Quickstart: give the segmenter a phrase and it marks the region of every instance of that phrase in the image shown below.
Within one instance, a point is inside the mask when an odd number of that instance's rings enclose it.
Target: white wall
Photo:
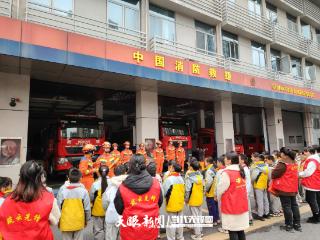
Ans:
[[[319,145],[320,133],[320,129],[314,129],[313,126],[313,122],[315,118],[316,118],[320,119],[320,114],[311,113],[313,114],[311,114],[312,118],[312,126],[311,124],[312,130],[311,128],[312,134],[311,134],[312,136],[312,140],[311,138],[312,143],[310,144],[315,145]]]
[[[299,150],[303,150],[304,146],[304,139],[305,141],[303,125],[302,114],[297,112],[291,112],[283,111],[282,114],[283,120],[283,124],[285,140],[285,146],[286,146],[293,149]],[[296,141],[296,136],[302,136],[303,140],[300,144],[295,143],[291,144],[289,142],[289,136],[294,136]]]
[[[175,13],[176,27],[176,34],[177,42],[185,45],[190,46],[194,48],[196,47],[196,39],[195,24],[195,20],[189,17],[184,16],[178,13]]]
[[[12,166],[4,166],[0,165],[0,176],[4,176],[11,177],[14,183],[17,183],[19,170],[21,165],[26,161],[27,143],[28,121],[29,102],[30,82],[29,76],[12,74],[0,73],[0,137],[22,138],[21,157],[20,156],[21,161],[20,164]],[[16,107],[10,107],[9,104],[11,98],[19,98],[21,101],[17,103]]]
[[[240,60],[241,60],[248,63],[252,63],[252,56],[251,45],[251,41],[248,39],[241,36],[238,36],[239,46],[239,54]]]

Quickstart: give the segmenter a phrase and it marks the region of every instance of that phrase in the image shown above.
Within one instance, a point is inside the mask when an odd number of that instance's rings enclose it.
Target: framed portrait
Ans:
[[[155,148],[155,144],[156,140],[153,138],[149,139],[145,139],[145,144],[146,152],[148,153],[152,153]]]
[[[3,137],[1,138],[0,139],[0,165],[15,165],[20,163],[21,155],[21,150],[22,138],[15,138]]]

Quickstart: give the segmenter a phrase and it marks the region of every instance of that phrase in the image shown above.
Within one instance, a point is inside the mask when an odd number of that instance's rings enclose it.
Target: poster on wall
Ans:
[[[155,148],[155,139],[151,138],[153,139],[145,139],[145,144],[146,152],[148,153],[149,157],[150,155],[153,151]]]
[[[20,163],[21,149],[21,138],[0,138],[0,165],[13,165],[18,164]]]

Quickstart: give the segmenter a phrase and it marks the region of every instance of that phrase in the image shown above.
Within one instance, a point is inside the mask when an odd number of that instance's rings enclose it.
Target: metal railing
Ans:
[[[224,57],[213,52],[208,51],[203,49],[196,48],[183,44],[168,40],[158,37],[154,37],[150,39],[149,45],[150,51],[170,56],[177,57],[182,59],[194,61],[212,66],[224,67]]]
[[[320,43],[316,42],[316,40],[314,40],[309,42],[309,47],[308,52],[310,57],[315,58],[319,60],[320,60]]]
[[[202,11],[206,13],[206,14],[210,16],[214,16],[216,18],[220,18],[221,20],[221,0],[179,0],[174,2],[181,2],[189,6],[189,8],[191,8],[197,11],[201,10]]]
[[[4,16],[11,17],[12,4],[12,0],[0,0],[0,16]]]
[[[157,37],[155,37],[150,40],[149,44],[150,50],[154,52],[183,59],[188,60],[194,61],[212,66],[220,67],[232,71],[242,73],[258,77],[264,78],[299,87],[305,87],[310,88],[311,86],[301,77],[295,76],[290,73],[275,72],[271,69],[254,65],[254,64],[245,62],[238,59],[230,58],[226,58],[213,52],[208,52],[204,53],[204,50],[196,48],[191,47],[183,44]]]
[[[274,27],[273,38],[274,42],[279,44],[285,47],[307,54],[308,50],[308,41],[301,35],[299,35],[299,33],[286,28],[278,24],[275,24]]]
[[[262,37],[271,41],[272,39],[272,27],[271,22],[262,16],[248,10],[248,9],[234,3],[229,0],[222,0],[222,19],[225,24],[229,24],[246,32],[250,32],[252,34]]]
[[[304,15],[305,15],[310,18],[314,19],[316,22],[320,22],[320,8],[313,3],[307,0],[304,0]]]
[[[301,12],[303,12],[303,0],[279,0],[281,1],[287,4],[287,5],[292,7],[292,6]]]
[[[94,37],[136,47],[139,48],[146,49],[147,43],[146,34],[142,32],[125,28],[119,26],[106,23],[106,22],[73,14],[74,13],[67,12],[57,9],[43,5],[34,3],[28,1],[27,3],[25,19],[26,21],[40,24],[64,30]]]

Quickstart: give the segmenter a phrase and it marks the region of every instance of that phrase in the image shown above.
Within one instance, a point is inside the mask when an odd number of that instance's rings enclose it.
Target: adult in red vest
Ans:
[[[299,208],[296,200],[296,196],[298,192],[298,165],[295,160],[296,153],[291,150],[287,148],[281,148],[280,152],[281,154],[281,159],[272,171],[272,181],[269,188],[274,195],[279,196],[284,213],[285,222],[285,226],[281,226],[281,229],[291,232],[295,229],[297,231],[301,231],[300,216]]]
[[[249,219],[248,198],[245,179],[245,173],[243,168],[239,164],[239,156],[235,153],[228,153],[225,158],[225,162],[230,162],[232,165],[228,165],[222,173],[217,185],[217,195],[221,205],[221,212],[222,228],[229,231],[229,236],[230,240],[237,239],[242,240],[246,239],[244,230],[249,227]]]
[[[115,207],[119,215],[122,215],[122,220],[120,226],[120,236],[121,240],[131,240],[135,239],[144,240],[153,240],[157,239],[159,228],[159,209],[163,201],[161,189],[159,182],[155,179],[152,178],[146,170],[145,161],[143,155],[134,155],[129,162],[129,175],[120,186],[116,194],[114,201]]]
[[[38,240],[43,239],[50,240],[54,239],[53,234],[50,227],[50,223],[55,225],[58,223],[60,216],[59,208],[53,195],[47,191],[41,180],[44,172],[43,168],[34,161],[28,161],[20,168],[20,179],[14,191],[6,199],[0,209],[0,230],[4,240]]]
[[[320,223],[320,159],[314,148],[307,148],[305,152],[307,158],[305,162],[303,167],[303,171],[298,174],[302,179],[301,183],[306,191],[306,199],[311,209],[313,216],[306,221],[309,223]]]

